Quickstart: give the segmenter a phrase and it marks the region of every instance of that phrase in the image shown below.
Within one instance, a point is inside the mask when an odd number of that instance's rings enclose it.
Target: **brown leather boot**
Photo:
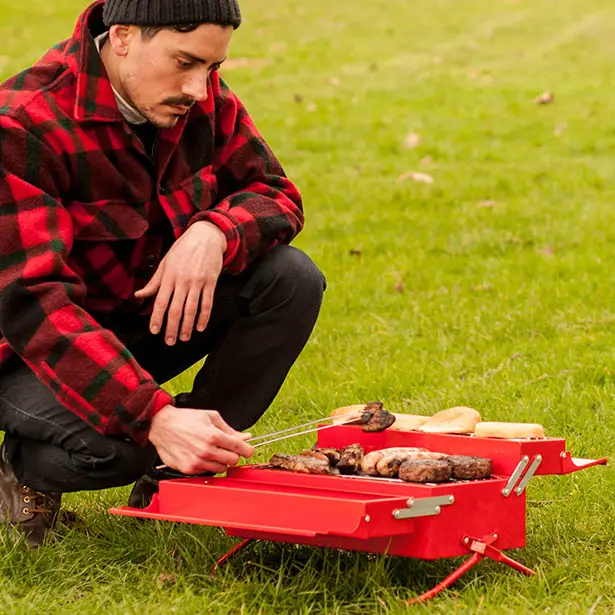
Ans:
[[[23,534],[29,546],[35,548],[42,545],[49,531],[53,527],[59,512],[61,501],[61,493],[47,493],[39,492],[19,483],[5,455],[5,448],[1,445],[0,450],[0,522],[10,526],[13,530]]]

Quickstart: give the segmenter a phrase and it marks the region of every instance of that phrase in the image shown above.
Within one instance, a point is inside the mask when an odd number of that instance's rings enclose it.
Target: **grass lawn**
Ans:
[[[307,227],[295,244],[309,252],[327,275],[329,286],[318,328],[267,416],[252,430],[256,434],[315,418],[340,405],[381,398],[391,410],[427,414],[452,405],[471,405],[491,420],[543,422],[549,435],[566,436],[571,451],[581,457],[610,456],[615,450],[614,376],[615,316],[615,158],[615,7],[607,0],[413,0],[310,0],[244,0],[245,25],[237,32],[226,76],[306,197]],[[66,506],[82,515],[86,526],[67,532],[60,543],[33,553],[4,539],[0,568],[0,613],[243,614],[390,614],[409,611],[400,601],[426,590],[453,570],[458,561],[427,562],[263,543],[232,561],[216,580],[208,576],[209,566],[234,542],[217,529],[140,522],[107,516],[106,508],[125,503],[127,489],[66,496]],[[530,580],[498,563],[484,562],[442,597],[427,606],[412,607],[415,613],[605,613],[615,611],[615,473],[608,466],[565,477],[535,479],[529,489],[527,549],[512,554],[539,573]],[[17,3],[0,0],[0,73],[6,77],[31,63],[50,45],[69,35],[84,1],[60,0]],[[278,450],[296,451],[313,440],[283,442]],[[546,90],[554,93],[554,103],[540,106],[533,101]],[[414,182],[411,171],[429,175],[434,183]],[[175,392],[188,386],[188,376],[171,384]],[[410,132],[420,136],[420,144],[407,143]]]

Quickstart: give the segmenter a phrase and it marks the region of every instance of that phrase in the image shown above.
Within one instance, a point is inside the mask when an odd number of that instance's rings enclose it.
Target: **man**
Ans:
[[[254,453],[242,431],[254,424],[271,403],[309,337],[317,319],[325,284],[322,274],[304,253],[288,245],[304,225],[301,199],[240,102],[216,72],[227,56],[230,40],[241,19],[237,0],[109,0],[93,4],[81,15],[72,38],[54,47],[33,67],[0,85],[0,429],[6,432],[0,455],[0,514],[4,522],[23,532],[31,545],[40,545],[56,518],[63,492],[102,489],[137,482],[130,499],[132,505],[145,504],[155,489],[159,463],[182,474],[219,473]],[[173,398],[159,386],[207,356],[190,391]]]

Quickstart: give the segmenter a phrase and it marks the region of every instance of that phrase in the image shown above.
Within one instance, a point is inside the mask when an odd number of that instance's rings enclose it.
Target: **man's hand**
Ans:
[[[251,436],[232,429],[221,417],[218,412],[174,407],[169,405],[161,409],[152,420],[149,436],[149,440],[155,447],[163,463],[184,474],[191,475],[208,471],[218,473],[225,472],[229,466],[235,466],[241,457],[250,458],[255,450],[244,441]]]
[[[175,345],[179,328],[181,322],[180,340],[188,341],[191,336],[198,313],[197,330],[203,332],[207,325],[211,311],[216,284],[223,265],[223,256],[226,249],[226,238],[220,229],[208,222],[196,222],[174,244],[160,264],[150,282],[142,289],[134,293],[137,298],[145,298],[157,294],[150,322],[150,329],[153,334],[157,334],[161,331],[165,314],[168,310],[165,338],[168,345]]]

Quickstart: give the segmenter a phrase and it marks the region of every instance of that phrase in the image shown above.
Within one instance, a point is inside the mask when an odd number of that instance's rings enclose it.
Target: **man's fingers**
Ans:
[[[209,461],[221,464],[225,466],[236,466],[240,459],[239,454],[225,448],[217,447],[211,447],[201,453],[201,459],[205,462]]]
[[[164,318],[173,290],[172,284],[163,279],[154,304],[152,315],[150,321],[150,329],[153,334],[158,334],[162,329]]]
[[[186,342],[190,340],[194,326],[195,320],[199,307],[201,292],[201,288],[192,287],[189,292],[183,310],[183,318],[181,327],[180,338],[182,341]]]
[[[134,293],[137,298],[143,298],[152,296],[159,290],[162,277],[162,265],[160,265],[153,276],[145,287]]]
[[[202,333],[206,328],[210,317],[213,303],[214,293],[216,285],[215,283],[208,283],[203,287],[201,297],[201,303],[199,316],[197,324],[197,330]]]
[[[213,425],[225,433],[236,437],[240,437],[243,433],[236,430],[229,425],[224,420],[218,412],[213,411],[209,413],[209,418]]]
[[[177,339],[179,328],[183,314],[187,293],[186,287],[182,286],[175,286],[171,302],[167,314],[167,323],[165,336],[167,344],[171,346],[174,345]]]
[[[251,457],[254,453],[253,447],[246,443],[236,432],[232,435],[219,430],[215,440],[215,446],[222,449],[233,452],[246,458]]]

